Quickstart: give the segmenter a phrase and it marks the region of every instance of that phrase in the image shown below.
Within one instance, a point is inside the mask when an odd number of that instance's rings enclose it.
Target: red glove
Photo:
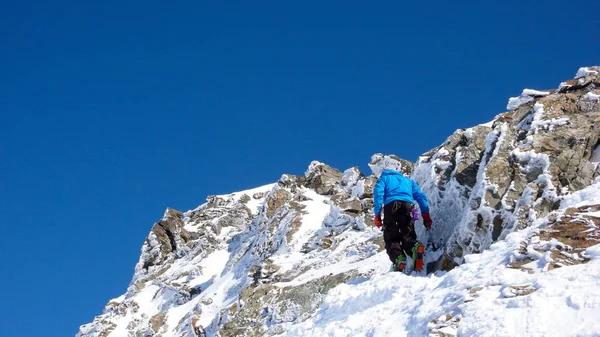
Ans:
[[[430,230],[432,226],[433,222],[431,218],[429,213],[423,213],[422,216],[425,228],[428,230]]]
[[[381,228],[383,224],[382,223],[381,217],[380,215],[376,215],[374,219],[375,226],[379,228]]]

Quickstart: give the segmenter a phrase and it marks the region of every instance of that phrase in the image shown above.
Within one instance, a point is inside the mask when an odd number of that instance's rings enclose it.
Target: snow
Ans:
[[[565,82],[561,82],[557,90],[560,92],[562,92],[567,89],[571,87],[573,86],[569,84],[568,84]]]
[[[534,114],[529,127],[533,132],[534,134],[539,132],[540,130],[545,131],[552,132],[556,126],[562,126],[568,124],[568,118],[553,118],[548,120],[543,118],[545,113],[543,104],[535,103],[534,108]],[[524,120],[525,123],[529,120]],[[524,127],[526,130],[528,129]]]
[[[348,186],[355,186],[358,182],[360,178],[360,174],[359,171],[353,168],[351,168],[344,171],[342,177],[342,181],[343,185]]]
[[[303,189],[304,194],[309,200],[301,202],[310,212],[302,216],[301,225],[297,232],[292,236],[292,241],[287,244],[296,249],[288,255],[278,257],[277,261],[281,261],[281,259],[286,259],[286,263],[282,263],[283,270],[290,268],[295,264],[302,259],[299,252],[304,244],[322,227],[323,220],[330,210],[330,206],[327,202],[327,198],[318,194],[312,190],[308,189]]]
[[[371,169],[374,176],[379,177],[384,170],[388,169],[392,169],[397,171],[402,172],[401,167],[402,169],[402,163],[388,155],[376,154],[372,156],[369,166]]]
[[[513,97],[509,98],[509,101],[507,107],[508,110],[512,110],[516,109],[521,105],[533,101],[535,97],[541,97],[546,96],[550,94],[550,92],[534,90],[530,89],[524,89],[521,94],[521,95],[517,97]]]
[[[578,213],[580,214],[592,217],[600,218],[600,211],[598,212],[592,212],[582,213]]]
[[[520,105],[527,103],[534,100],[534,98],[530,96],[519,96],[517,97],[513,97],[509,98],[509,101],[507,105],[507,110],[513,110],[517,109]]]
[[[561,203],[561,208],[564,209],[574,207],[578,207],[600,203],[600,182],[598,181],[593,184],[577,192],[564,197]]]
[[[596,94],[592,92],[589,92],[583,97],[585,101],[596,101],[600,100],[600,94]]]
[[[590,162],[594,165],[594,169],[596,170],[600,164],[600,145],[597,145],[594,150],[590,159]]]
[[[246,205],[251,211],[253,215],[257,214],[264,201],[264,197],[256,199],[252,196],[257,193],[263,193],[265,195],[272,190],[276,183],[273,183],[255,188],[233,193],[228,195],[223,195],[220,197],[232,197],[236,201],[240,201],[240,198],[244,195],[250,196],[250,201],[247,202]]]
[[[524,89],[521,95],[524,96],[546,96],[550,94],[550,92],[545,91],[541,91],[530,89]]]
[[[491,128],[493,127],[494,121],[492,121],[494,120],[490,121],[486,123],[480,124],[480,126],[483,126]]]
[[[575,78],[579,78],[588,76],[593,75],[597,75],[598,73],[599,72],[589,69],[591,68],[585,67],[581,67],[578,71],[575,77]]]
[[[589,264],[557,269],[549,272],[529,274],[513,269],[506,268],[506,263],[526,233],[514,233],[508,241],[495,244],[491,250],[483,253],[448,273],[422,277],[407,276],[399,273],[389,273],[379,274],[357,284],[347,283],[332,289],[327,295],[316,314],[307,321],[289,326],[281,336],[424,336],[428,334],[429,322],[447,314],[460,318],[458,328],[446,327],[465,336],[558,336],[595,335],[600,329],[600,321],[596,320],[600,312],[600,281],[597,277],[600,270],[599,248],[588,249],[589,255],[596,257]],[[513,290],[522,285],[534,291],[530,294],[518,296]]]
[[[320,166],[325,164],[315,160],[310,163],[309,166],[305,172],[305,177],[309,178],[310,177],[315,173],[315,170]]]
[[[599,259],[600,259],[600,245],[596,245],[591,247],[586,250],[585,255],[590,258]]]

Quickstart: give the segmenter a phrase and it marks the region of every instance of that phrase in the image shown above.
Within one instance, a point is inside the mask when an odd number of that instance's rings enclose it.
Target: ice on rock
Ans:
[[[517,97],[513,97],[509,98],[509,101],[507,105],[507,110],[514,110],[516,109],[523,104],[530,102],[534,100],[534,98],[530,96],[519,96]]]
[[[577,72],[575,78],[579,78],[588,76],[593,75],[598,75],[598,72],[589,68],[590,67],[581,67]]]
[[[507,107],[508,110],[513,110],[517,109],[521,105],[533,101],[537,97],[541,97],[546,96],[551,93],[546,91],[541,91],[529,89],[524,89],[519,97],[510,97]]]
[[[584,95],[584,100],[589,101],[599,101],[600,99],[600,94],[596,94],[592,92],[589,92]]]

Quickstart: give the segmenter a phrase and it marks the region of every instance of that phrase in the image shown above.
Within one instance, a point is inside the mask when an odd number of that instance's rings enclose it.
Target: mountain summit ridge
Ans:
[[[136,336],[193,336],[192,320],[203,323],[209,336],[301,336],[307,334],[333,336],[370,336],[541,335],[592,335],[600,326],[593,318],[600,315],[600,282],[596,276],[600,274],[600,88],[600,67],[585,67],[578,71],[575,79],[562,82],[556,90],[541,91],[525,89],[519,97],[510,98],[506,111],[494,117],[491,122],[455,132],[440,146],[422,155],[415,164],[392,155],[374,154],[369,165],[373,174],[365,175],[356,167],[341,171],[314,160],[302,176],[284,174],[277,182],[250,190],[208,197],[205,203],[187,213],[167,208],[162,219],[151,228],[126,294],[110,301],[94,321],[81,327],[77,337]],[[444,254],[439,271],[427,277],[390,273],[381,232],[373,226],[373,188],[379,172],[390,165],[415,180],[429,198],[434,227],[432,234]],[[425,242],[428,234],[419,221],[416,227],[419,239]],[[395,324],[370,319],[388,314]],[[575,329],[569,324],[574,316],[584,323]]]

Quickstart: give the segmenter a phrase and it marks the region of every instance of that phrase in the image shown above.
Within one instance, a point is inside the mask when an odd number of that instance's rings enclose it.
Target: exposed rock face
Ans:
[[[292,196],[290,192],[289,192],[284,189],[280,189],[275,191],[269,195],[266,201],[267,217],[271,218],[279,208],[283,206],[286,203],[291,200]]]
[[[136,276],[134,277],[142,282],[146,280],[146,276],[155,277],[165,270],[162,267],[167,264],[171,263],[177,258],[184,254],[189,249],[188,244],[192,236],[184,227],[181,212],[168,207],[163,217],[159,222],[154,225],[142,249],[142,257],[136,267]]]
[[[518,105],[511,99],[511,111],[498,115],[492,122],[469,129],[456,131],[443,145],[423,155],[418,161],[413,177],[426,192],[431,202],[435,236],[447,241],[447,255],[456,263],[460,263],[465,253],[479,252],[489,247],[492,242],[502,239],[514,230],[522,228],[556,209],[561,196],[588,186],[599,173],[596,166],[590,159],[600,143],[600,102],[586,100],[586,96],[600,84],[597,68],[589,68],[591,72],[557,91],[551,90],[544,92],[525,90]]]
[[[521,248],[509,265],[514,268],[529,272],[533,272],[525,266],[530,262],[538,260],[542,253],[549,252],[547,270],[589,262],[589,258],[583,254],[586,248],[600,243],[600,218],[592,213],[600,211],[600,205],[589,205],[587,206],[569,208],[563,213],[552,213],[548,218],[548,225],[521,243]]]
[[[318,161],[313,161],[310,165],[308,169],[305,174],[307,182],[309,187],[314,188],[319,194],[324,195],[328,195],[333,193],[335,186],[341,182],[342,178],[342,174],[340,171]]]

